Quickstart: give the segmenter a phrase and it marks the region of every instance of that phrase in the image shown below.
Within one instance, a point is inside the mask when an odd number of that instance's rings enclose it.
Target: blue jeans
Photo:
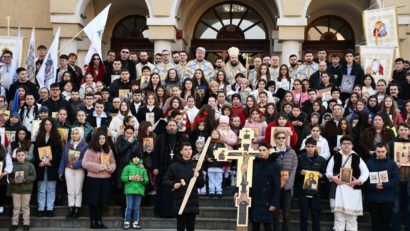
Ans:
[[[55,198],[56,194],[56,181],[48,181],[47,176],[47,171],[46,171],[44,176],[44,180],[42,181],[38,181],[38,191],[37,195],[38,207],[38,211],[44,211],[46,206],[48,211],[52,211],[54,207]]]
[[[125,217],[125,221],[129,221],[128,222],[131,220],[131,216],[132,214],[132,219],[134,222],[138,222],[139,220],[139,210],[142,198],[142,196],[140,195],[129,194],[131,195],[126,195],[126,204]]]
[[[307,231],[308,229],[308,225],[307,223],[308,217],[309,210],[312,218],[312,231],[319,231],[320,229],[320,225],[319,220],[321,208],[320,201],[320,196],[316,195],[310,198],[309,196],[309,198],[301,194],[299,198],[300,214],[300,230],[303,231]]]

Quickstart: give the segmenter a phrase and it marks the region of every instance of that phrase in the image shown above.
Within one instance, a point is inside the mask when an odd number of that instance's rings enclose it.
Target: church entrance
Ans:
[[[226,58],[228,49],[232,46],[238,47],[241,53],[240,60],[244,65],[247,58],[249,65],[253,63],[253,57],[269,54],[270,47],[270,43],[266,25],[259,14],[255,10],[241,2],[223,2],[225,3],[215,5],[207,10],[200,18],[195,27],[193,39],[191,43],[191,54],[195,54],[195,49],[201,46],[207,48],[207,59],[213,63],[219,57]]]
[[[132,51],[138,52],[143,51],[148,51],[151,57],[153,53],[154,49],[154,44],[149,41],[148,36],[148,27],[146,24],[146,17],[139,15],[130,15],[122,19],[115,25],[112,36],[111,41],[111,48],[119,52],[122,48],[126,47]]]
[[[343,57],[347,49],[355,49],[355,40],[353,31],[350,25],[343,19],[339,17],[331,15],[326,15],[328,16],[323,16],[315,20],[309,24],[305,32],[305,40],[303,44],[303,52],[310,50],[316,53],[317,49],[322,49],[326,50],[329,58],[330,58],[332,54],[339,54],[340,57]]]

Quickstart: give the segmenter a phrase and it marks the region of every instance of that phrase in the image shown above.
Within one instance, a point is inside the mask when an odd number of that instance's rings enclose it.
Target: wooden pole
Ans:
[[[68,44],[72,42],[79,34],[80,36],[80,34],[83,30],[82,28],[78,33],[74,35],[71,39],[62,46],[61,47],[58,51],[58,53],[59,53],[68,46]]]
[[[183,212],[188,201],[190,195],[197,179],[197,177],[193,176],[190,181],[184,197],[179,210],[178,214],[181,215]],[[196,166],[194,171],[200,171],[202,167],[203,162],[205,158],[207,150],[209,146],[211,139],[211,137],[208,137],[208,138],[203,149],[201,154],[199,158]]]

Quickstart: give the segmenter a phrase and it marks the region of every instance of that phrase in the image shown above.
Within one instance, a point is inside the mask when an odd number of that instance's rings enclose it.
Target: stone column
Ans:
[[[289,57],[292,53],[298,56],[298,59],[302,59],[301,54],[301,45],[304,40],[305,30],[306,25],[307,27],[307,19],[302,17],[284,17],[282,18],[278,18],[277,22],[278,28],[278,38],[282,45],[282,52],[281,57],[282,63],[287,64],[289,63]]]
[[[172,45],[171,41],[165,40],[154,40],[154,51],[155,55],[157,53],[161,53],[162,50],[167,50],[171,51],[172,49]]]
[[[281,59],[283,64],[289,64],[289,56],[293,54],[297,55],[298,59],[302,59],[301,56],[301,47],[302,49],[301,43],[300,41],[288,40],[284,40],[286,41],[282,41],[282,50]]]
[[[176,20],[169,17],[156,17],[154,16],[147,19],[147,24],[149,27],[149,38],[154,44],[154,52],[159,54],[162,50],[166,49],[172,51],[172,46],[176,41],[176,32],[177,24]]]

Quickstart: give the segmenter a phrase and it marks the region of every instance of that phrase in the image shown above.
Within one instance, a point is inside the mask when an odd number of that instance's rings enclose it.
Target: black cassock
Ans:
[[[175,217],[173,210],[173,193],[171,190],[172,188],[163,184],[163,178],[169,167],[176,159],[176,155],[180,155],[181,146],[182,142],[188,142],[188,139],[178,133],[174,135],[168,134],[166,131],[158,136],[155,149],[154,158],[154,169],[158,169],[160,174],[156,177],[157,191],[154,207],[154,213],[158,216],[166,218],[170,218]]]

